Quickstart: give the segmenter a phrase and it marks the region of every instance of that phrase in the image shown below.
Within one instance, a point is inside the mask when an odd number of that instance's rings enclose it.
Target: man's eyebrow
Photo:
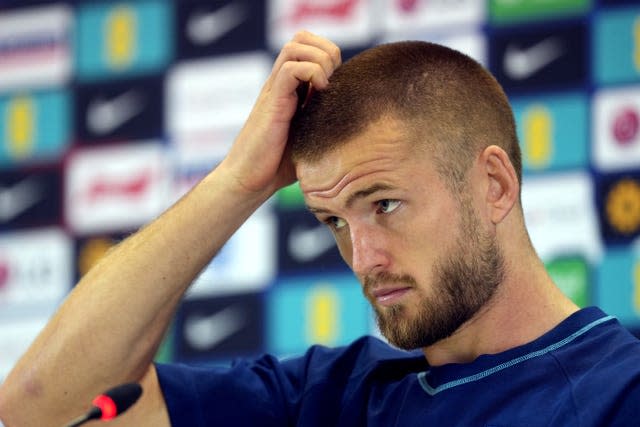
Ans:
[[[345,204],[347,208],[351,207],[357,200],[367,197],[377,192],[382,191],[393,189],[395,187],[385,184],[379,183],[375,183],[369,187],[358,191],[349,196]]]
[[[317,208],[312,206],[306,205],[307,210],[311,212],[313,214],[322,214],[329,213],[329,211],[325,209],[321,208]]]
[[[380,183],[376,183],[367,188],[358,191],[350,195],[347,200],[345,206],[349,208],[358,200],[369,196],[377,192],[382,191],[394,189],[395,188],[389,185]],[[326,213],[331,213],[328,210],[307,205],[307,209],[313,214]]]

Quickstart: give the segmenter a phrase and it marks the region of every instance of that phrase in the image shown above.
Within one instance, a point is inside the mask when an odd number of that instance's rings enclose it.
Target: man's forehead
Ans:
[[[410,146],[408,133],[403,123],[396,119],[385,117],[373,122],[358,134],[337,144],[318,158],[312,159],[298,159],[295,164],[297,177],[302,187],[306,184],[326,177],[334,173],[347,172],[350,168],[393,158],[397,161],[405,161],[409,156]]]
[[[382,156],[378,157],[371,157],[355,163],[352,168],[324,175],[320,171],[316,174],[308,170],[307,179],[303,176],[300,182],[300,187],[302,191],[307,205],[314,210],[319,211],[329,206],[336,206],[335,203],[348,209],[357,200],[364,199],[373,194],[396,190],[407,191],[414,187],[418,172],[415,166],[405,167],[399,164],[397,157],[389,156]]]
[[[338,193],[345,187],[355,181],[360,182],[367,182],[374,179],[378,179],[385,175],[398,173],[402,167],[399,154],[389,147],[382,148],[378,147],[365,152],[357,147],[352,147],[352,150],[339,153],[334,153],[317,162],[309,163],[300,163],[297,168],[298,179],[300,187],[304,194],[316,195],[322,197],[332,197]]]

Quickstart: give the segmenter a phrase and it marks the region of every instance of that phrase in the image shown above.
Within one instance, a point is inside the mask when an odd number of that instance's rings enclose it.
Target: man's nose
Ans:
[[[389,266],[390,260],[385,235],[374,225],[365,225],[351,226],[352,260],[352,269],[359,277],[363,277],[386,270]]]

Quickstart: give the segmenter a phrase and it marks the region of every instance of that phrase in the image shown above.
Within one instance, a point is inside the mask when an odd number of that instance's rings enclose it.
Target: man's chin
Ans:
[[[394,346],[405,350],[409,350],[418,348],[408,343],[416,341],[411,339],[410,327],[406,312],[402,307],[394,310],[389,307],[385,307],[382,313],[377,310],[377,324],[380,331],[387,341]],[[389,311],[393,311],[393,313],[389,313]]]

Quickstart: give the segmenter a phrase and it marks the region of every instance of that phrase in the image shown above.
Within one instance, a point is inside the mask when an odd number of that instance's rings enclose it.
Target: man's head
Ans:
[[[302,112],[294,119],[291,129],[291,146],[294,160],[312,161],[361,132],[371,123],[383,116],[390,116],[403,121],[417,145],[435,154],[438,169],[446,180],[457,189],[476,154],[489,145],[497,145],[507,152],[521,181],[521,158],[513,116],[507,97],[493,76],[474,60],[452,49],[427,42],[414,41],[385,44],[367,50],[348,61],[335,71],[326,90],[313,95]]]
[[[376,311],[382,332],[393,343],[404,348],[426,347],[451,335],[491,300],[504,275],[504,260],[494,225],[505,218],[518,198],[520,175],[520,157],[512,114],[506,98],[496,81],[474,61],[450,49],[422,42],[408,42],[380,46],[359,55],[335,71],[327,90],[315,94],[294,121],[291,132],[291,149],[301,187],[310,210],[331,228],[343,257],[364,285],[364,292]]]

